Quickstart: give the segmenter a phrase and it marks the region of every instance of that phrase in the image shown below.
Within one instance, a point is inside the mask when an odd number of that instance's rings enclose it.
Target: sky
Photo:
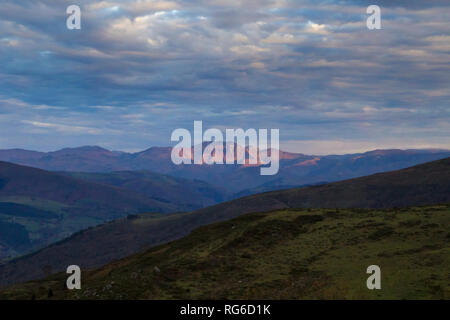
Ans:
[[[200,0],[160,1],[138,0],[108,1],[70,0],[2,0],[0,4],[0,149],[17,148],[46,151],[86,145],[97,145],[113,150],[136,151],[155,146],[169,146],[172,131],[178,128],[193,130],[193,120],[202,120],[204,128],[271,128],[280,129],[281,149],[309,154],[342,154],[389,148],[450,148],[450,1],[426,0],[370,0]],[[67,30],[66,7],[77,4],[81,9],[81,30]],[[369,30],[366,25],[368,5],[378,5],[381,9],[382,30]]]

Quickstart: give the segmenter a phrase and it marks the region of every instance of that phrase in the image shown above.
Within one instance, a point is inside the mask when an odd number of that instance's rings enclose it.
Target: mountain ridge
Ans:
[[[368,175],[375,173],[396,170],[439,159],[450,157],[450,150],[430,149],[423,150],[407,149],[375,150],[363,153],[340,155],[317,156],[298,153],[290,153],[281,151],[280,169],[278,174],[274,176],[260,176],[259,166],[239,165],[216,165],[212,166],[184,165],[174,165],[171,160],[171,147],[154,147],[135,153],[127,153],[112,151],[96,146],[88,146],[79,148],[69,148],[47,153],[40,153],[25,151],[16,151],[0,150],[0,159],[11,162],[52,171],[91,172],[138,171],[147,170],[180,178],[192,180],[201,180],[219,188],[225,189],[227,193],[240,195],[244,190],[248,194],[255,193],[264,185],[266,190],[319,183],[325,181],[330,182]]]

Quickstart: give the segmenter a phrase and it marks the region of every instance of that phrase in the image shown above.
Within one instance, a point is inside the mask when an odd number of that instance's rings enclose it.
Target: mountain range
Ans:
[[[230,199],[251,194],[268,191],[342,180],[388,171],[400,169],[426,162],[450,157],[450,150],[377,150],[358,154],[322,156],[306,155],[298,153],[280,152],[280,172],[274,176],[260,176],[259,166],[237,165],[176,165],[171,162],[171,147],[153,147],[141,152],[131,153],[112,151],[94,146],[76,148],[69,148],[47,153],[17,149],[5,150],[0,150],[0,160],[33,167],[51,171],[61,171],[103,173],[117,171],[140,171],[145,170],[191,180],[201,180],[224,192],[223,197]]]
[[[53,272],[63,271],[68,265],[76,264],[84,269],[98,267],[115,260],[123,258],[139,251],[182,238],[198,227],[217,222],[229,220],[248,213],[299,209],[328,208],[337,213],[339,209],[354,208],[390,209],[394,212],[401,207],[423,205],[436,205],[450,203],[450,157],[404,169],[327,184],[265,193],[246,197],[190,212],[173,214],[155,214],[135,215],[80,232],[66,239],[34,253],[11,261],[0,266],[0,286],[40,278]],[[282,227],[278,232],[284,233]]]

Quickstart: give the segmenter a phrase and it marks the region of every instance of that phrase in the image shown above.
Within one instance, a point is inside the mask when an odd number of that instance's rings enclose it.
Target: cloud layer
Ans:
[[[0,5],[0,148],[18,147],[46,150],[67,146],[98,144],[112,149],[137,150],[153,145],[169,145],[172,130],[182,127],[190,129],[194,120],[201,120],[208,127],[279,128],[282,140],[289,149],[304,152],[328,153],[327,150],[350,151],[355,148],[392,147],[450,147],[450,26],[448,19],[450,8],[448,1],[390,1],[234,0],[156,1],[140,0],[118,1],[62,1],[42,0],[32,1],[5,0]],[[66,7],[77,3],[82,9],[82,30],[66,30]],[[382,8],[382,30],[368,30],[366,26],[366,7],[376,3]]]

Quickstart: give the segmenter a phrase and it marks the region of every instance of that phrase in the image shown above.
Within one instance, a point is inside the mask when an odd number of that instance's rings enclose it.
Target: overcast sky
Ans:
[[[450,148],[450,1],[415,0],[383,1],[251,0],[127,1],[3,0],[0,4],[0,148],[22,148],[45,151],[84,145],[99,145],[109,149],[135,151],[154,146],[174,145],[170,141],[171,132],[178,127],[193,130],[193,120],[202,120],[205,128],[279,128],[283,149],[312,154],[347,153],[382,148]],[[73,4],[80,5],[82,12],[82,30],[68,30],[66,26],[66,7]],[[382,11],[382,30],[368,30],[366,9],[369,4],[378,4]]]

